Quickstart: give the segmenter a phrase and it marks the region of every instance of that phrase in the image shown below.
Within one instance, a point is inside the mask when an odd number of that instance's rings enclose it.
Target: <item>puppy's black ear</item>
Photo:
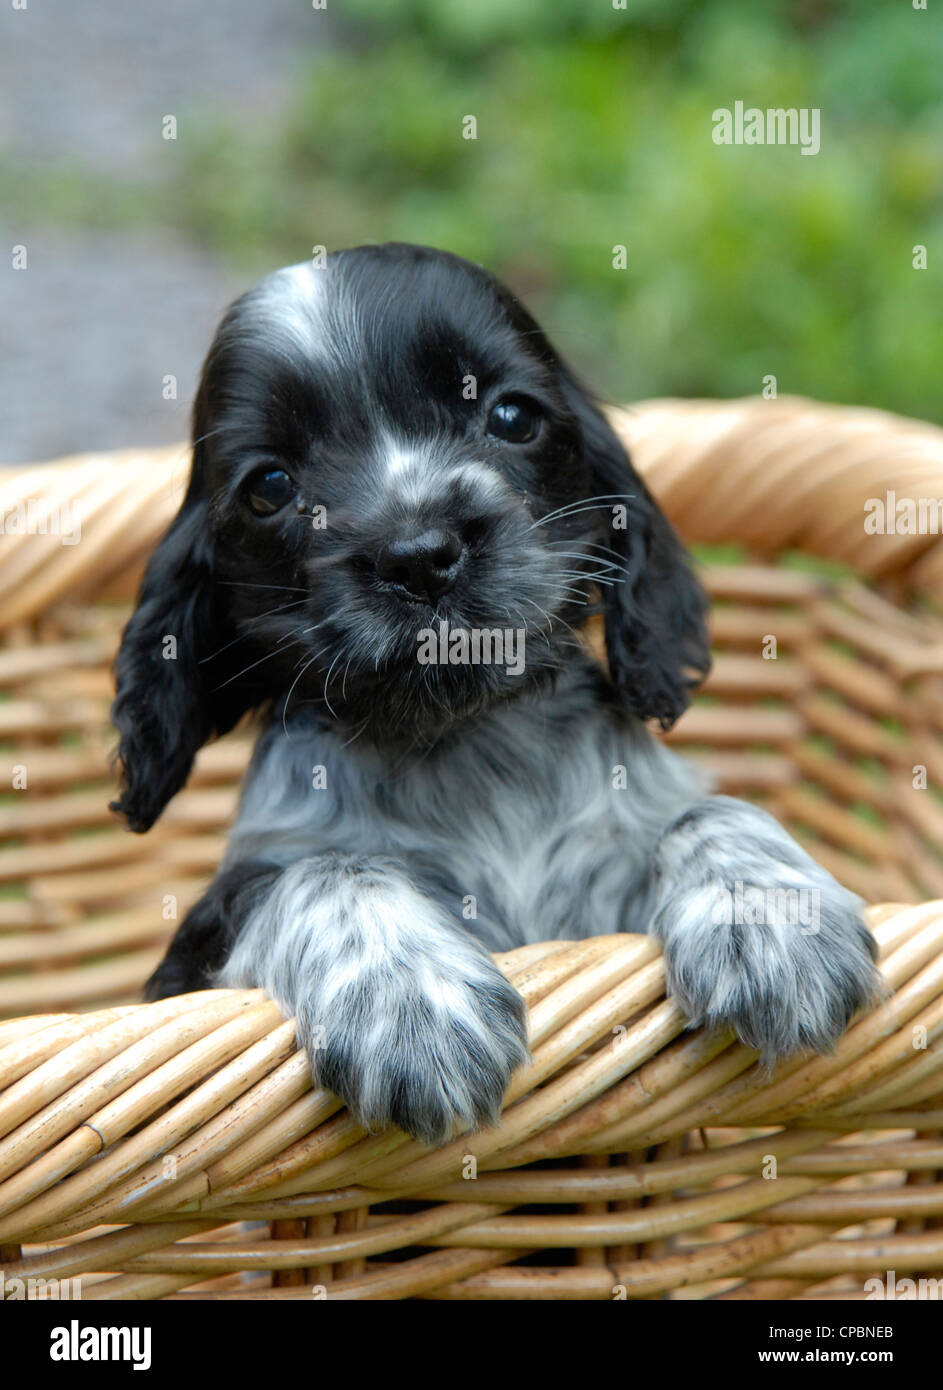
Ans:
[[[567,395],[581,425],[586,458],[592,475],[591,496],[610,499],[598,513],[609,520],[604,543],[617,552],[624,567],[623,582],[604,586],[605,632],[610,676],[624,704],[642,719],[657,719],[663,729],[669,729],[689,705],[692,692],[711,669],[707,621],[708,601],[681,542],[631,464],[629,456],[604,416],[584,391],[573,383]]]
[[[221,734],[230,729],[249,704],[237,683],[218,688],[227,676],[214,656],[233,638],[220,607],[213,575],[212,542],[206,504],[194,479],[179,513],[147,564],[135,610],[126,627],[115,663],[116,697],[110,714],[120,736],[117,754],[121,767],[121,795],[110,807],[124,815],[133,832],[148,831],[172,796],[184,785],[199,747],[215,732]]]

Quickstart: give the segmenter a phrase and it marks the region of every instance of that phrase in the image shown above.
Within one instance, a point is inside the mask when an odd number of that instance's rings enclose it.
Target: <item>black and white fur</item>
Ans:
[[[186,780],[198,747],[256,708],[264,720],[225,859],[213,884],[185,920],[147,988],[152,999],[213,985],[264,986],[297,1024],[316,1078],[340,1095],[369,1129],[392,1123],[429,1142],[496,1118],[511,1072],[528,1057],[523,1003],[488,955],[527,942],[621,931],[652,932],[664,945],[671,989],[693,1020],[730,1024],[769,1060],[805,1048],[827,1050],[876,989],[872,939],[859,920],[859,904],[759,808],[709,792],[696,772],[650,735],[644,720],[671,726],[709,666],[704,597],[679,543],[602,415],[520,304],[483,269],[446,253],[398,244],[350,250],[271,274],[230,308],[212,343],[195,406],[192,480],[178,515],[151,560],[117,659],[114,713],[124,785],[117,806],[135,831],[146,831]],[[419,665],[416,633],[444,617],[455,627],[523,629],[527,647],[523,674],[495,665]],[[775,912],[763,925],[715,922],[717,895],[735,887],[816,890],[819,909],[814,932]],[[576,632],[598,598],[605,615],[608,675],[594,663]],[[267,516],[253,510],[266,486],[291,494]]]

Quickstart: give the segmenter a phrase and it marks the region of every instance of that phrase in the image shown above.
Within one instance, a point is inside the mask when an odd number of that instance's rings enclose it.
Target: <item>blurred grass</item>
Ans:
[[[18,170],[0,165],[0,198],[47,222],[182,232],[250,277],[310,254],[311,248],[399,238],[447,247],[496,269],[522,293],[562,350],[612,400],[671,394],[717,396],[757,393],[770,373],[780,390],[940,419],[939,308],[943,279],[943,20],[939,12],[876,0],[769,0],[626,0],[625,11],[598,0],[478,0],[474,6],[443,5],[440,0],[348,0],[336,12],[342,41],[312,55],[282,117],[258,124],[200,109],[179,113],[181,139],[167,150],[167,178],[135,186],[65,168]],[[795,147],[717,147],[711,140],[713,110],[739,100],[751,107],[821,107],[821,153],[807,158]],[[463,140],[460,123],[470,113],[478,120],[478,139]],[[929,247],[929,269],[912,269],[915,244]],[[628,269],[612,269],[612,247],[626,245]]]

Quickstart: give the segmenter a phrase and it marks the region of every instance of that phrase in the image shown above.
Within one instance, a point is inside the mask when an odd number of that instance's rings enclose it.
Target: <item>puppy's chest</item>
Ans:
[[[329,850],[431,857],[488,870],[526,861],[548,861],[577,825],[604,827],[619,808],[610,765],[612,753],[590,729],[571,730],[556,739],[539,736],[527,723],[508,728],[498,726],[433,757],[418,756],[405,766],[345,747],[339,739],[280,737],[274,730],[261,741],[246,781],[229,857],[266,853],[283,862]]]
[[[381,847],[405,860],[423,889],[497,949],[550,936],[586,934],[589,918],[612,921],[611,931],[616,929],[616,912],[601,904],[600,897],[614,904],[631,855],[624,837],[614,846],[611,784],[600,761],[582,749],[582,757],[565,747],[538,767],[518,754],[498,769],[492,759],[462,759],[460,766],[427,770],[412,787],[378,788],[381,814],[375,829]]]
[[[575,937],[623,927],[625,895],[644,870],[648,840],[635,822],[640,787],[624,789],[617,765],[628,763],[638,769],[650,759],[650,743],[630,737],[624,744],[617,730],[590,717],[546,731],[542,721],[506,721],[434,758],[417,759],[409,766],[385,765],[334,740],[269,737],[261,743],[246,785],[227,859],[263,858],[287,865],[299,859],[326,853],[392,857],[405,866],[416,885],[494,949],[555,936]]]

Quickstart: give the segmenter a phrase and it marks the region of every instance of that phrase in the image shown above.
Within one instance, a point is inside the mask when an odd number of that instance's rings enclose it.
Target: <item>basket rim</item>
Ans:
[[[892,579],[905,589],[925,589],[943,598],[943,542],[939,534],[868,534],[864,528],[867,501],[894,493],[897,503],[943,501],[943,428],[873,408],[827,404],[789,395],[768,401],[756,396],[725,400],[657,399],[609,408],[609,417],[644,479],[687,544],[741,543],[751,556],[771,557],[785,550],[798,550],[839,562],[869,579]],[[175,515],[189,480],[189,445],[180,445],[77,454],[54,462],[0,468],[0,514],[4,519],[4,545],[0,554],[0,629],[33,619],[61,600],[132,594],[145,558]],[[65,517],[80,528],[78,540],[65,539]]]

